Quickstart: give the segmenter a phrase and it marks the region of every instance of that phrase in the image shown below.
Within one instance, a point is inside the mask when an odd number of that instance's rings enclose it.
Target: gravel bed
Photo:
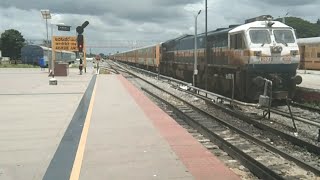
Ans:
[[[269,126],[280,130],[288,134],[294,135],[301,139],[314,144],[320,147],[320,143],[317,141],[319,128],[296,120],[295,122],[297,127],[298,132],[296,135],[294,132],[293,124],[291,119],[274,113],[271,113],[270,120],[266,118],[259,121],[260,122],[265,124]],[[262,116],[262,110],[257,109],[248,107],[239,107],[242,111],[243,112],[250,116],[255,116],[257,115]],[[310,112],[309,116],[308,114],[308,110],[302,110],[298,108],[292,107],[292,111],[296,114],[300,114],[305,113],[304,118],[308,118],[312,116],[314,117],[319,113]],[[285,111],[289,108],[281,106],[283,107],[279,107],[279,110]]]

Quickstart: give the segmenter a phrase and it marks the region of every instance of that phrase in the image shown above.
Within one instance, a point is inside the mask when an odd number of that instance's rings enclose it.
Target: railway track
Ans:
[[[296,107],[297,107],[311,111],[313,111],[319,113],[320,113],[320,108],[319,107],[315,107],[303,104],[296,102],[292,102],[291,104]]]
[[[297,121],[303,122],[310,125],[315,126],[315,127],[320,128],[320,121],[318,120],[314,120],[305,118],[300,116],[294,115],[293,114],[293,119]],[[290,112],[285,111],[277,109],[278,108],[272,108],[270,109],[272,113],[277,113],[275,114],[281,115],[288,118],[292,118],[290,114]]]
[[[286,147],[282,147],[278,148],[269,144],[273,144],[270,139],[261,134],[260,130],[255,130],[249,133],[240,128],[235,126],[231,123],[213,116],[213,115],[196,107],[184,100],[164,90],[136,75],[127,71],[131,75],[139,78],[153,87],[171,96],[169,99],[176,99],[175,102],[169,102],[145,89],[144,90],[164,103],[172,108],[176,112],[190,121],[188,123],[216,143],[229,154],[233,154],[234,158],[238,159],[255,174],[260,174],[259,178],[268,178],[275,179],[299,177],[299,175],[304,174],[308,177],[310,175],[309,170],[318,175],[320,175],[319,169],[320,159],[309,157],[307,155],[303,156],[304,152],[296,154],[302,159],[289,155],[293,152],[285,152]],[[299,169],[299,167],[291,162],[294,162],[306,170]],[[231,146],[238,149],[229,150]],[[246,126],[250,126],[250,124],[242,125]],[[269,160],[267,164],[264,160]],[[262,169],[262,173],[257,171]],[[291,172],[293,172],[300,172],[297,174]],[[178,104],[177,101],[181,101]]]
[[[314,177],[308,171],[312,169],[319,175],[320,171],[305,163],[294,158],[278,149],[274,148],[268,144],[268,140],[264,139],[258,135],[253,136],[219,118],[217,118],[205,112],[190,104],[186,103],[181,99],[179,103],[179,98],[175,97],[175,101],[170,98],[165,99],[145,89],[142,89],[146,92],[168,106],[191,126],[208,138],[231,156],[238,160],[252,172],[260,178],[263,179],[306,179]],[[304,170],[292,162],[293,160],[296,164],[299,161],[299,165],[304,167],[307,171]]]
[[[320,148],[317,144],[316,146],[317,137],[319,142],[320,142],[320,130],[316,129],[313,130],[314,132],[312,137],[307,135],[306,134],[307,138],[303,137],[301,137],[302,139],[295,137],[296,133],[292,133],[297,130],[295,128],[294,130],[291,122],[290,119],[287,119],[287,131],[283,133],[283,129],[276,129],[275,127],[271,127],[262,121],[258,120],[262,117],[253,117],[245,114],[240,111],[236,111],[235,109],[231,109],[219,103],[214,103],[212,99],[201,95],[191,91],[185,91],[185,92],[202,99],[208,104],[220,109],[223,111],[236,117],[238,117],[244,121],[249,123],[253,125],[266,131],[269,131],[290,141],[294,144],[307,149],[311,152],[320,155]],[[303,122],[304,123],[309,124],[316,127],[320,127],[320,122],[318,122],[304,118],[301,118],[297,116],[294,116],[294,120]],[[274,108],[270,110],[272,111],[272,113],[278,114],[286,117],[287,118],[291,118],[290,114],[288,113],[282,112],[282,113],[278,110]],[[310,138],[314,139],[310,141],[309,138]],[[318,135],[315,134],[319,131]],[[185,90],[180,89],[183,91]]]
[[[299,125],[309,129],[309,130],[308,134],[312,134],[313,135],[306,135],[310,137],[309,138],[313,139],[318,142],[319,145],[320,143],[320,111],[316,108],[311,107],[300,104],[295,102],[291,102],[290,105],[292,107],[286,106],[280,106],[271,108],[270,111],[274,114],[276,114],[286,118],[292,121],[292,125],[295,129],[296,132],[301,127],[299,127],[295,124],[299,124]]]
[[[196,94],[189,91],[184,91],[199,98],[200,98],[206,102],[206,104],[210,105],[223,111],[231,115],[240,119],[248,124],[253,126],[266,132],[269,132],[286,140],[299,147],[307,149],[310,152],[320,156],[320,146],[317,145],[313,143],[299,138],[294,136],[294,133],[290,134],[282,131],[279,129],[274,128],[268,125],[262,120],[260,116],[256,116],[255,118],[247,115],[241,111],[235,110],[237,109],[230,108],[218,103],[213,103],[212,99]]]
[[[232,170],[242,178],[240,179],[253,180],[259,179],[259,178],[249,171],[250,170],[241,164],[241,163],[230,156],[224,151],[217,146],[217,145],[213,143],[207,138],[191,126],[185,121],[183,117],[182,118],[177,115],[172,111],[170,107],[163,103],[154,99],[158,106],[162,109],[169,115],[181,126],[185,129],[200,143],[223,162]]]
[[[202,96],[191,91],[184,91],[187,93],[191,94],[200,98],[204,100],[208,104],[210,104],[216,108],[218,108],[227,113],[239,118],[244,121],[248,123],[266,131],[274,133],[274,134],[282,137],[296,145],[306,149],[311,152],[320,155],[320,149],[319,145],[315,145],[318,143],[315,143],[306,138],[298,139],[300,138],[294,137],[295,133],[290,133],[295,130],[290,127],[288,131],[284,133],[282,129],[278,129],[274,127],[271,127],[262,121],[257,120],[260,118],[256,117],[254,118],[250,116],[248,116],[241,112],[226,107],[218,103],[213,103],[213,100],[207,97],[203,96]],[[309,124],[315,124],[316,128],[318,126],[317,122],[309,121],[307,119],[303,119],[302,122],[306,122]],[[301,121],[301,117],[300,120],[298,116],[294,118]],[[320,139],[320,129],[319,132],[318,139]],[[276,110],[275,110],[271,110],[275,112],[280,112]],[[289,117],[289,114],[287,114],[287,117]]]
[[[101,63],[100,67],[100,71],[101,69],[104,70],[105,70],[109,72],[110,73],[115,74],[119,74],[117,67],[116,69],[114,64],[109,62],[104,62],[106,63]]]

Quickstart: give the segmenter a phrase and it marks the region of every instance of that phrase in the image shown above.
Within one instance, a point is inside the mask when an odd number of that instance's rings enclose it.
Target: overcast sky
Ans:
[[[137,41],[140,43],[149,43],[163,41],[185,34],[194,34],[194,16],[201,8],[202,12],[198,18],[198,33],[205,32],[205,21],[204,0],[53,0],[49,1],[43,0],[0,0],[0,33],[7,29],[16,29],[21,32],[26,39],[37,40],[46,38],[46,31],[45,20],[42,19],[40,9],[49,9],[53,13],[52,20],[48,22],[53,24],[62,23],[75,27],[82,24],[86,19],[90,22],[89,26],[85,29],[85,34],[87,45],[96,46],[110,46],[110,40],[114,40],[114,45],[118,45],[120,40]],[[234,24],[243,23],[245,19],[265,14],[269,14],[275,17],[283,16],[287,11],[292,16],[303,18],[314,23],[320,16],[320,0],[208,0],[208,31]],[[92,52],[99,52],[108,53],[116,49],[96,48],[92,48]],[[55,30],[54,35],[77,35],[74,29],[68,33],[62,33]],[[51,34],[51,27],[49,24],[49,37]]]

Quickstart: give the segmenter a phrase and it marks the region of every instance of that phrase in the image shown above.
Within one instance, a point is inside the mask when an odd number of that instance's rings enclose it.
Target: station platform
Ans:
[[[97,77],[96,88],[93,97],[94,101],[90,123],[87,124],[90,128],[83,126],[88,129],[88,134],[83,157],[74,163],[82,161],[82,165],[73,164],[79,168],[81,165],[81,170],[75,170],[79,175],[80,179],[170,179],[239,179],[235,174],[226,167],[186,131],[138,90],[123,77],[120,75],[100,75]]]
[[[316,102],[316,103],[320,101],[320,80],[319,82],[320,75],[320,71],[310,70],[298,70],[297,73],[299,75],[302,77],[302,83],[298,85],[296,91],[294,100],[312,104]]]
[[[299,75],[302,77],[302,82],[298,87],[306,88],[310,89],[319,90],[320,93],[320,80],[319,82],[320,75],[320,71],[310,70],[298,70],[297,73]]]
[[[57,77],[59,86],[49,86],[47,73],[36,70],[0,70],[0,83],[7,86],[0,86],[0,110],[1,114],[0,139],[0,180],[31,179],[42,179],[46,180],[67,179],[75,180],[100,179],[200,179],[241,179],[205,148],[185,130],[121,75],[95,75],[94,70],[80,76],[75,68],[68,77]]]
[[[93,76],[93,68],[83,75],[79,75],[78,69],[69,69],[69,77],[56,77],[58,84],[57,86],[49,86],[48,69],[42,71],[38,68],[24,69],[0,68],[0,149],[0,180],[18,180],[22,179],[35,180],[42,179],[46,171],[69,124]]]

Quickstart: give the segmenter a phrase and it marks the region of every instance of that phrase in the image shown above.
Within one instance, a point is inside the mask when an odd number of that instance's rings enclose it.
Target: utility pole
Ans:
[[[285,25],[286,21],[285,19],[288,14],[290,13],[288,12],[283,16],[282,20]]]
[[[47,36],[46,45],[48,49],[47,53],[47,57],[49,63],[50,62],[49,55],[49,43],[48,36],[49,38],[48,31],[48,19],[51,19],[51,15],[50,10],[46,9],[44,10],[40,10],[41,13],[43,18],[46,20],[46,32]],[[57,81],[54,77],[54,61],[55,60],[51,59],[51,68],[50,66],[52,78],[49,81],[49,85],[57,85]],[[55,53],[51,48],[52,54]],[[50,74],[50,69],[49,72]]]
[[[207,31],[207,0],[205,0],[205,49],[206,47],[205,56],[205,90],[208,90],[208,58],[209,54],[208,49]]]
[[[195,28],[194,43],[194,66],[193,81],[193,86],[196,87],[196,81],[197,77],[196,79],[198,73],[197,64],[197,20],[198,16],[201,12],[201,10],[199,10],[199,11],[195,16]]]

